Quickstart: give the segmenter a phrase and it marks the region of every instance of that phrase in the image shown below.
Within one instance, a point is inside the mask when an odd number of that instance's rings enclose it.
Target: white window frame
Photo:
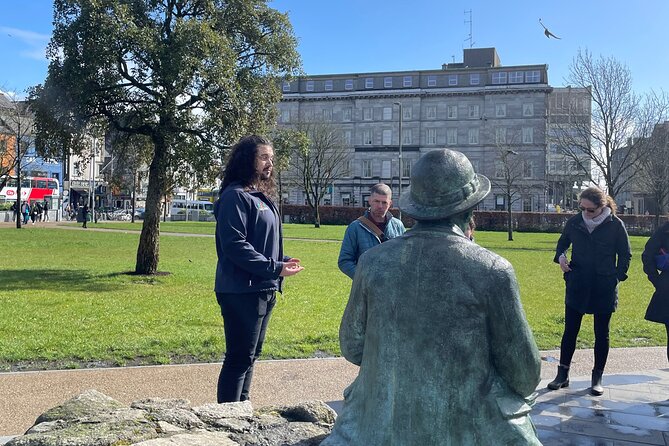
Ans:
[[[306,83],[306,91],[309,92],[313,92],[314,90],[314,81],[312,80],[308,80]]]
[[[436,119],[437,117],[437,109],[436,105],[429,105],[431,106],[426,106],[426,119]]]
[[[480,73],[471,73],[470,75],[470,79],[469,81],[470,85],[480,85]]]
[[[332,91],[333,89],[333,80],[325,80],[324,85],[324,90],[327,91]]]
[[[391,178],[392,172],[392,161],[390,160],[382,160],[381,163],[381,178],[387,179]]]
[[[541,74],[539,70],[532,70],[530,71],[526,71],[525,74],[525,82],[528,83],[540,83],[541,81]]]
[[[428,75],[427,82],[427,86],[430,87],[436,87],[437,85],[437,76],[435,75]]]
[[[372,164],[372,160],[362,160],[361,176],[364,178],[371,178],[373,174]]]
[[[498,144],[506,144],[507,138],[507,128],[505,127],[499,127],[495,128],[495,143]]]
[[[405,144],[409,145],[413,144],[413,132],[411,128],[403,128],[402,130],[402,134],[403,144]]]
[[[383,110],[382,119],[385,120],[392,120],[392,107],[384,107]]]
[[[353,81],[352,79],[349,79],[345,80],[345,90],[353,90],[353,85],[354,87]]]
[[[426,144],[429,145],[436,145],[437,143],[437,135],[436,128],[430,128],[426,129]]]
[[[524,160],[522,165],[523,171],[523,178],[533,178],[534,169],[534,165],[533,161]]]
[[[448,85],[451,86],[457,86],[458,84],[458,75],[454,74],[450,74],[448,78]]]
[[[372,145],[373,141],[373,131],[370,129],[366,129],[362,131],[363,145]]]
[[[508,83],[511,84],[516,84],[523,83],[524,81],[524,72],[522,71],[513,71],[509,73],[508,78]]]
[[[365,78],[365,88],[368,89],[374,88],[374,78]]]
[[[290,110],[284,109],[282,110],[281,111],[281,122],[284,123],[289,123],[290,121]]]
[[[447,137],[446,144],[449,145],[457,145],[458,133],[458,129],[456,128],[447,128]]]
[[[412,87],[413,76],[404,76],[403,79],[403,87]]]
[[[371,107],[364,107],[363,110],[363,120],[368,121],[374,120],[373,119],[373,108]]]
[[[392,145],[392,130],[390,129],[383,129],[382,132],[382,145],[387,146],[388,146]]]
[[[479,104],[470,104],[468,107],[468,118],[471,119],[478,119],[480,116],[480,108]]]
[[[528,117],[534,116],[534,108],[532,103],[526,103],[524,104],[523,105],[523,116]]]
[[[283,81],[282,90],[284,92],[289,92],[291,91],[291,87],[290,82],[286,81]]]
[[[522,134],[523,144],[533,144],[534,142],[534,137],[533,139],[534,133],[534,129],[531,127],[523,127],[522,130]]]
[[[332,109],[323,109],[322,111],[323,121],[328,121],[326,122],[332,121],[332,117],[333,113],[332,114]]]
[[[350,130],[345,130],[344,133],[344,138],[345,144],[349,145],[349,147],[352,143],[352,131]]]
[[[413,119],[413,109],[411,106],[407,106],[402,108],[402,116],[403,120],[409,120]]]
[[[470,128],[468,131],[468,144],[472,145],[477,144],[479,144],[479,129],[477,128]]]
[[[447,119],[457,119],[458,113],[458,106],[456,105],[448,105],[447,108]]]
[[[347,107],[342,110],[342,119],[344,122],[348,122],[352,121],[352,109],[351,107]]]
[[[495,104],[495,116],[498,117],[506,117],[506,104]]]
[[[391,77],[384,77],[384,88],[392,88],[393,84],[393,78]]]
[[[503,71],[497,71],[492,73],[492,84],[495,85],[500,85],[507,84],[507,72]]]
[[[402,178],[410,178],[411,176],[411,168],[412,164],[410,159],[402,159],[401,166],[402,170],[401,175],[402,173]]]

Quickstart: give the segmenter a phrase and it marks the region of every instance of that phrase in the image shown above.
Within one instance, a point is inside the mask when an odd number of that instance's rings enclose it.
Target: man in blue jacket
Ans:
[[[294,275],[302,270],[299,259],[284,256],[283,251],[281,220],[277,209],[270,197],[274,194],[275,186],[273,175],[273,149],[269,140],[258,136],[248,136],[240,140],[233,148],[225,169],[220,196],[215,206],[216,226],[216,247],[218,259],[215,282],[215,291],[224,321],[226,352],[218,383],[217,397],[218,403],[248,400],[254,365],[261,352],[270,316],[276,301],[276,291],[281,291],[283,277]]]
[[[360,256],[369,249],[380,244],[385,241],[400,236],[405,232],[405,228],[400,220],[394,217],[388,212],[392,204],[392,192],[389,186],[379,182],[370,189],[371,194],[368,201],[369,208],[364,215],[350,224],[347,228],[341,248],[338,261],[339,269],[353,280],[357,263]]]

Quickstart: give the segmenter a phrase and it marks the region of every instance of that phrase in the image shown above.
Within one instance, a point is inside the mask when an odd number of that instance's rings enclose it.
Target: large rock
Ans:
[[[329,433],[336,415],[324,402],[313,401],[291,406],[272,406],[254,411],[250,402],[209,404],[193,408],[187,400],[177,399],[146,399],[133,402],[129,407],[95,390],[89,390],[42,414],[35,423],[24,435],[12,439],[6,446],[119,446],[124,445],[161,446],[317,446]]]

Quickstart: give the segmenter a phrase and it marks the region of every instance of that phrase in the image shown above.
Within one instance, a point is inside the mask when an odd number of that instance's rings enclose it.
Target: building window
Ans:
[[[366,78],[365,81],[365,87],[366,89],[370,89],[374,87],[374,79],[372,78]]]
[[[381,176],[382,178],[389,179],[391,176],[391,166],[392,164],[390,160],[382,160],[382,162],[381,169],[382,167]]]
[[[306,91],[311,92],[315,91],[314,90],[314,81],[312,80],[308,80],[306,84]]]
[[[290,121],[290,111],[285,109],[281,111],[281,122],[284,123],[289,123]]]
[[[525,74],[525,81],[528,83],[539,83],[541,80],[540,71],[536,70],[532,70],[534,71],[526,71]]]
[[[435,87],[437,84],[437,79],[436,75],[428,75],[427,84],[428,87]]]
[[[362,176],[368,178],[372,176],[372,164],[371,160],[362,160]]]
[[[352,109],[350,108],[344,108],[342,117],[343,121],[345,121],[350,122],[352,119]]]
[[[447,118],[450,119],[457,119],[457,105],[448,105],[447,110]]]
[[[283,92],[290,92],[291,90],[290,82],[286,81],[284,81],[282,86]]]
[[[413,144],[413,142],[412,129],[408,128],[410,129],[403,129],[402,132],[402,140],[403,144]]]
[[[505,144],[506,142],[506,135],[507,131],[506,127],[499,127],[495,129],[495,143],[498,144]]]
[[[436,110],[436,106],[427,106],[426,109],[426,118],[429,119],[436,119],[437,115]]]
[[[364,130],[363,133],[363,145],[371,145],[372,143],[372,130]]]
[[[448,128],[447,131],[447,145],[456,145],[457,143],[457,128]]]
[[[502,71],[500,71],[492,73],[492,84],[506,84],[507,82],[507,73]]]
[[[324,89],[327,91],[332,91],[333,89],[333,81],[331,80],[326,80],[324,84]]]
[[[436,140],[436,129],[427,129],[426,132],[426,144],[433,145],[435,145],[437,141]]]
[[[468,105],[468,118],[472,119],[479,118],[480,110],[480,109],[478,104]]]
[[[530,104],[523,104],[523,116],[528,117],[530,117],[534,115],[534,109],[533,104],[529,103]]]
[[[392,130],[388,129],[384,129],[382,132],[382,143],[384,146],[388,146],[392,144]]]
[[[402,178],[410,178],[411,176],[411,160],[407,159],[402,159]]]
[[[449,75],[448,80],[448,85],[451,86],[457,86],[458,84],[458,76],[454,74],[453,75]]]
[[[406,87],[411,87],[412,85],[412,77],[410,76],[404,76],[403,79],[403,86]]]
[[[532,200],[530,196],[523,196],[522,202],[523,204],[523,211],[526,212],[531,212],[532,210]]]
[[[468,143],[471,144],[479,144],[479,129],[477,128],[473,128],[468,130]]]
[[[387,88],[392,88],[393,84],[393,78],[391,77],[385,77],[384,80],[384,87]]]
[[[495,107],[495,116],[498,117],[505,117],[506,115],[506,104],[496,104]]]
[[[402,110],[403,120],[411,120],[412,118],[412,110],[413,110],[411,106],[407,106],[409,107],[403,107]]]
[[[353,81],[352,79],[349,79],[345,80],[345,90],[353,90]]]
[[[499,160],[495,160],[495,177],[498,178],[505,178],[505,174],[506,172],[505,166],[503,162]]]
[[[509,75],[508,79],[510,84],[512,84],[523,83],[524,75],[525,74],[521,71],[517,71],[519,72],[510,72]]]
[[[332,121],[332,110],[330,109],[323,109],[322,114],[323,112],[323,121]]]
[[[384,107],[383,110],[383,120],[391,120],[392,118],[392,107]]]
[[[470,76],[470,85],[479,85],[480,83],[480,74],[478,73],[471,73]]]
[[[524,144],[532,144],[533,142],[533,130],[535,130],[531,127],[523,127],[522,132],[522,140]]]
[[[352,131],[350,130],[346,130],[344,133],[344,138],[345,144],[350,146],[352,142]]]
[[[373,118],[373,109],[370,107],[366,107],[364,108],[363,109],[363,120],[372,120]]]
[[[523,164],[523,177],[526,178],[532,178],[533,176],[533,162],[531,161],[524,161]]]

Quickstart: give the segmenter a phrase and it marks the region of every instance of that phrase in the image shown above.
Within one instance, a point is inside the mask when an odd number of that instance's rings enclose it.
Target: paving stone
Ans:
[[[586,436],[574,434],[570,434],[562,432],[542,429],[537,429],[538,436],[543,446],[615,446],[614,441],[600,438],[591,438]]]
[[[619,440],[636,442],[654,445],[659,445],[666,446],[663,436],[663,433],[655,430],[643,429],[630,426],[621,426],[616,424],[598,423],[574,419],[561,422],[561,432],[570,433],[582,435],[593,438],[600,438],[610,440]]]

